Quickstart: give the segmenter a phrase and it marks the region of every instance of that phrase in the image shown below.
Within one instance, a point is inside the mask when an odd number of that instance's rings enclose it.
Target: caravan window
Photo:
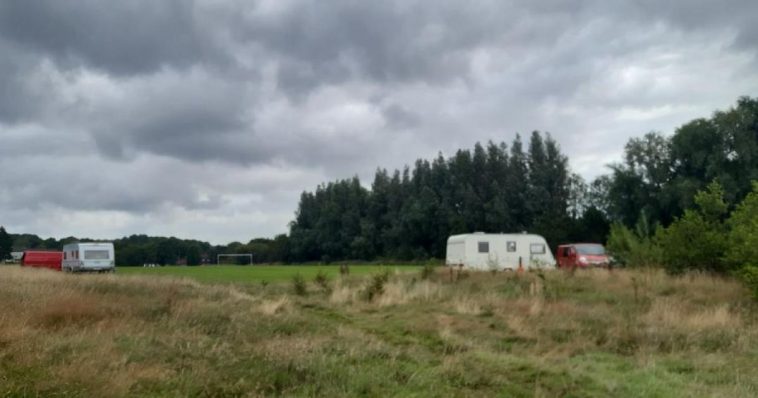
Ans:
[[[105,260],[109,259],[109,251],[107,250],[85,250],[84,255],[84,259],[89,260]]]
[[[488,253],[489,251],[489,242],[480,242],[482,241],[478,242],[478,252],[481,253]]]
[[[543,244],[531,244],[530,247],[530,253],[533,254],[543,254],[546,252],[545,249],[545,245]]]
[[[507,244],[507,252],[516,252],[517,248],[516,243],[515,241],[508,241]]]

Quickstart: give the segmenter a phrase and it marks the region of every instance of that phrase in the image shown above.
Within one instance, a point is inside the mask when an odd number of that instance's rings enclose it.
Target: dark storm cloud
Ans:
[[[214,77],[205,72],[187,74],[165,73],[146,80],[124,85],[120,94],[114,98],[87,98],[97,129],[93,136],[98,147],[105,155],[115,158],[128,158],[140,152],[146,152],[188,160],[204,161],[214,159],[242,163],[264,161],[246,146],[249,136],[254,135],[245,120],[247,108],[254,106],[245,91],[245,83],[228,81],[221,77]]]
[[[481,2],[465,5],[455,2],[436,2],[431,6],[427,2],[408,1],[361,2],[339,0],[328,2],[303,2],[275,13],[253,14],[245,20],[238,32],[239,39],[261,44],[274,55],[282,58],[284,68],[279,72],[283,89],[297,92],[310,89],[321,84],[330,84],[352,79],[366,79],[385,84],[396,84],[415,81],[442,83],[450,79],[465,78],[468,72],[470,52],[478,47],[497,43],[504,44],[533,34],[530,27],[515,23],[529,11],[519,6],[510,6],[504,2]],[[538,27],[547,35],[556,29],[547,25]]]
[[[200,23],[193,11],[193,1],[175,0],[135,0],[108,2],[93,0],[63,1],[50,0],[8,0],[0,3],[0,35],[44,56],[50,56],[63,67],[75,67],[82,64],[86,67],[94,67],[116,75],[130,75],[150,72],[163,66],[184,67],[200,63],[223,61],[229,59],[216,44],[213,32]]]
[[[756,24],[756,16],[758,16],[758,2],[747,0],[723,1],[696,0],[685,2],[663,2],[651,0],[639,1],[638,8],[638,13],[642,19],[659,21],[690,32],[694,32],[706,30],[731,30],[735,35],[734,46],[754,50],[758,48],[758,24]]]
[[[421,121],[421,118],[408,109],[398,104],[391,104],[382,108],[382,113],[385,119],[389,128],[396,129],[404,129],[418,127]]]
[[[251,224],[264,230],[258,234],[282,232],[296,205],[297,193],[328,179],[370,175],[377,166],[391,168],[483,141],[510,141],[517,131],[548,130],[562,145],[579,172],[594,176],[621,149],[626,138],[654,129],[664,130],[732,103],[736,97],[758,91],[755,53],[758,48],[758,3],[751,1],[538,1],[416,1],[178,0],[78,1],[8,0],[0,2],[0,172],[0,214],[49,215],[54,211],[125,212],[133,220],[144,216],[200,231],[243,231]],[[124,223],[118,231],[140,232],[144,226]],[[163,219],[163,213],[179,214],[180,221]]]
[[[34,57],[5,41],[0,36],[0,122],[14,123],[29,119],[40,113],[40,106],[44,107],[52,93],[46,85],[44,79],[35,81],[33,71],[38,62]]]

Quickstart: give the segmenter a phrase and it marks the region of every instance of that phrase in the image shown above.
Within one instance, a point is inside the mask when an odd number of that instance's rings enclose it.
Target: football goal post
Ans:
[[[217,265],[225,264],[242,265],[253,265],[253,253],[246,253],[244,254],[217,254]],[[228,259],[227,262],[222,263],[222,259]]]

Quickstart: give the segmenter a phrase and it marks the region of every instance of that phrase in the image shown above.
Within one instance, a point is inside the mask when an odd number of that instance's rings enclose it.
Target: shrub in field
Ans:
[[[730,229],[728,236],[728,248],[725,257],[727,263],[736,268],[742,267],[748,264],[754,264],[758,258],[758,181],[753,186],[753,190],[734,211],[727,222],[727,224]]]
[[[723,190],[718,183],[714,182],[708,186],[707,190],[699,192],[694,198],[698,208],[694,210],[686,210],[683,216],[677,219],[667,228],[659,228],[654,239],[661,249],[661,259],[667,271],[673,274],[679,274],[691,269],[721,272],[725,271],[723,257],[728,243],[725,237],[725,226],[722,220],[727,213],[727,205],[723,198]]]
[[[370,281],[365,291],[365,297],[367,301],[371,302],[377,297],[384,293],[384,286],[389,279],[389,272],[385,272],[373,276]]]
[[[753,186],[753,190],[743,201],[732,214],[727,223],[730,230],[728,236],[728,248],[724,260],[732,267],[738,269],[737,274],[747,285],[757,300],[758,298],[758,266],[754,266],[758,253],[758,181]]]
[[[328,277],[327,276],[324,272],[320,271],[315,275],[314,281],[316,284],[324,293],[329,294],[333,291],[329,283]]]
[[[295,275],[294,275],[292,279],[292,284],[294,292],[297,295],[303,296],[307,294],[307,287],[305,281],[299,273]]]
[[[738,277],[745,282],[745,283],[751,291],[755,299],[758,299],[758,266],[750,265],[744,265],[737,273]]]
[[[421,270],[421,274],[420,276],[422,280],[426,280],[430,278],[434,273],[435,270],[434,265],[430,264],[426,264]]]
[[[641,217],[637,227],[634,231],[619,223],[611,225],[607,246],[609,251],[618,262],[626,266],[635,267],[645,267],[660,264],[660,250],[654,243],[648,234],[649,233],[645,216]]]
[[[349,267],[347,264],[341,264],[339,268],[340,274],[343,277],[348,276],[350,272]]]

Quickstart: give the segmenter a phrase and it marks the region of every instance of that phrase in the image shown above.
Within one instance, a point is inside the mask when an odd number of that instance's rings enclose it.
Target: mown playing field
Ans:
[[[72,275],[43,270],[0,266],[0,396],[303,396],[352,397],[356,396],[655,397],[753,397],[758,395],[758,306],[737,281],[697,274],[674,279],[656,270],[523,273],[476,273],[450,274],[446,269],[367,275],[335,276],[319,282],[307,277],[303,295],[295,294],[291,280],[267,283],[200,283],[193,279],[139,275]]]
[[[298,274],[311,281],[318,273],[322,273],[331,278],[339,276],[339,266],[292,265],[282,266],[261,265],[245,266],[225,265],[213,266],[193,266],[189,267],[171,266],[151,268],[135,267],[118,267],[117,271],[118,275],[154,275],[180,277],[185,277],[206,283],[250,283],[287,281]],[[350,275],[357,276],[381,273],[386,271],[395,272],[410,272],[417,271],[422,267],[414,266],[351,265],[349,269]]]

